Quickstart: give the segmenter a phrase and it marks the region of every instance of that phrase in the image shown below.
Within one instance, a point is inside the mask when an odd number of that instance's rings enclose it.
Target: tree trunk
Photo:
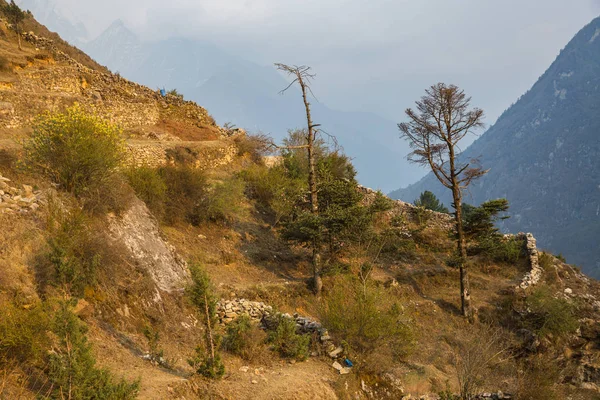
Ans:
[[[308,150],[309,172],[309,184],[311,207],[312,214],[318,214],[319,210],[318,205],[318,198],[316,176],[316,172],[314,148],[315,134],[314,129],[315,127],[312,121],[310,109],[310,104],[307,98],[306,87],[304,82],[299,76],[299,81],[302,91],[303,99],[306,113],[308,129],[308,136],[307,140]],[[313,242],[312,247],[313,281],[313,288],[316,295],[320,295],[322,287],[321,268],[320,239],[316,238]]]
[[[215,353],[214,342],[212,334],[211,322],[211,318],[208,305],[208,299],[206,293],[204,296],[205,303],[206,323],[207,337],[210,350],[211,354],[211,359],[214,360],[215,358]]]
[[[461,310],[464,317],[471,318],[470,287],[468,273],[468,269],[466,262],[467,257],[462,217],[462,210],[461,197],[459,189],[453,189],[453,197],[455,208],[455,220],[457,235],[457,251],[459,258],[460,281],[461,301]]]
[[[457,252],[459,259],[460,282],[461,302],[461,311],[463,316],[470,319],[472,315],[471,309],[470,288],[468,273],[468,268],[466,264],[467,257],[462,217],[462,196],[461,191],[455,171],[455,157],[454,148],[451,144],[449,147],[450,165],[450,169],[452,185],[452,190],[455,213],[455,219],[457,239]]]
[[[21,34],[18,30],[17,32],[18,40],[18,46],[19,50],[22,50],[21,38]]]

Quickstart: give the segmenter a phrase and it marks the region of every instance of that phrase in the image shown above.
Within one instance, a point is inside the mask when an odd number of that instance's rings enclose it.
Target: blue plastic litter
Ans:
[[[353,367],[353,363],[348,359],[346,359],[345,358],[344,363],[347,367]]]
[[[163,89],[160,89],[160,92],[161,96],[165,97],[166,95],[166,91],[163,87]]]

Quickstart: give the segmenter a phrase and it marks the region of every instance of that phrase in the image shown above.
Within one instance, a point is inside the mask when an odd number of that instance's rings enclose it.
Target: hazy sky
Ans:
[[[276,61],[311,65],[319,76],[313,88],[320,100],[337,109],[375,111],[395,121],[401,120],[403,110],[420,97],[426,87],[439,81],[457,84],[473,97],[473,103],[486,111],[488,124],[493,123],[500,113],[526,91],[545,70],[575,33],[600,13],[600,0],[282,0],[56,0],[62,11],[83,22],[94,36],[117,18],[121,18],[133,30],[150,41],[171,36],[195,37],[214,42],[229,52],[265,65]]]

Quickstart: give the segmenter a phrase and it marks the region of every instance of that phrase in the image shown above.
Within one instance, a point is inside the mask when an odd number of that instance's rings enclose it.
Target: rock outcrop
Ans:
[[[138,264],[147,271],[159,289],[168,292],[179,290],[183,288],[188,278],[188,271],[186,263],[176,252],[174,248],[165,241],[161,235],[158,223],[143,202],[136,198],[128,210],[121,216],[110,216],[109,231],[114,239],[124,244]]]

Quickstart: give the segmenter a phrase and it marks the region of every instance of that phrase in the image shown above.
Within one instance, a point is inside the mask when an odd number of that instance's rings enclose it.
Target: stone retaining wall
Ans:
[[[531,233],[520,233],[516,235],[505,235],[505,238],[515,238],[523,241],[529,264],[529,270],[522,279],[518,286],[519,288],[524,290],[538,283],[544,270],[539,266],[539,255],[536,244],[536,240]]]
[[[217,145],[203,146],[202,142],[195,144],[189,144],[183,145],[173,141],[172,144],[159,143],[137,144],[130,144],[127,146],[126,165],[135,166],[143,166],[158,167],[176,163],[176,153],[180,151],[186,154],[186,158],[190,158],[190,162],[195,168],[204,169],[216,168],[230,164],[235,158],[238,152],[237,146],[224,140]]]
[[[407,222],[420,223],[425,223],[429,226],[443,230],[449,231],[454,229],[454,217],[449,214],[441,213],[421,208],[409,203],[404,202],[400,200],[391,200],[394,205],[392,209],[388,213],[390,217],[398,216],[404,218]],[[359,186],[359,190],[364,196],[367,203],[372,203],[377,195],[377,191],[363,186]]]

